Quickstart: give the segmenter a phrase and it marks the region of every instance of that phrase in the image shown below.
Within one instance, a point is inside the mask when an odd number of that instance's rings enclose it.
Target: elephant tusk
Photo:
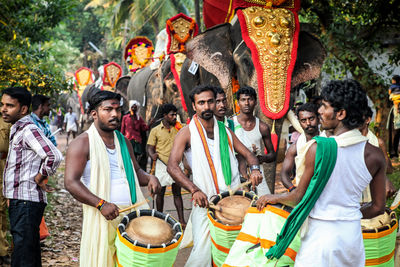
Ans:
[[[216,52],[212,54],[210,58],[211,59],[212,59],[217,56],[221,56],[222,58],[222,53],[220,52]]]
[[[302,129],[300,124],[297,118],[296,117],[296,116],[292,110],[289,110],[287,114],[287,118],[295,129],[297,131],[301,134],[305,131]]]

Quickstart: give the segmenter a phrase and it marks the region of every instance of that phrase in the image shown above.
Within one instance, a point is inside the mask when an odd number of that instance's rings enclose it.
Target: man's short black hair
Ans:
[[[220,87],[216,87],[216,95],[221,94],[222,94],[226,95],[225,91]]]
[[[251,96],[254,100],[257,100],[257,94],[254,88],[247,86],[243,87],[241,87],[236,93],[236,99],[239,99],[241,94],[247,95]]]
[[[317,116],[318,116],[318,106],[316,104],[309,102],[306,103],[301,105],[297,108],[296,113],[296,115],[299,119],[299,113],[302,111],[307,111],[313,113]]]
[[[342,81],[336,80],[332,81],[322,88],[321,96],[323,97],[323,100],[328,102],[333,107],[335,112],[337,112],[343,108],[346,112],[346,118],[342,122],[346,128],[350,129],[349,130],[360,127],[365,121],[365,112],[368,108],[367,97],[366,93],[359,83],[357,81],[348,79]]]
[[[168,103],[161,105],[161,112],[163,116],[164,116],[171,112],[171,111],[176,112],[177,112],[177,109],[175,105]]]
[[[43,95],[37,94],[32,97],[32,104],[31,102],[32,107],[32,111],[36,111],[39,107],[39,106],[44,104],[50,100],[50,97]]]
[[[32,96],[30,92],[24,87],[11,87],[4,89],[2,92],[3,95],[6,94],[13,98],[17,99],[21,106],[27,106],[29,110],[29,108],[31,104]]]
[[[398,75],[394,75],[392,78],[392,80],[394,80],[396,85],[400,85],[400,76]]]
[[[372,109],[368,106],[365,111],[364,114],[364,116],[365,120],[369,118],[372,118],[373,114],[373,113]]]
[[[216,97],[217,88],[216,86],[208,85],[198,85],[200,86],[196,86],[190,93],[190,99],[193,104],[195,102],[194,97],[194,96],[207,91],[211,91],[213,94],[215,99]]]
[[[104,101],[112,99],[115,99],[119,101],[121,100],[121,96],[120,94],[105,90],[93,90],[89,96],[88,95],[89,109],[91,111],[97,109],[98,106]]]

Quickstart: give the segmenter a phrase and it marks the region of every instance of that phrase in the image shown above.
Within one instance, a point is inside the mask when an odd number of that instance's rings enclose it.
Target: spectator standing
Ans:
[[[9,214],[11,233],[13,240],[14,248],[11,261],[12,266],[41,266],[41,256],[39,236],[39,227],[47,201],[46,192],[49,192],[51,188],[47,185],[47,177],[54,174],[62,159],[62,154],[34,123],[28,114],[31,101],[31,94],[26,88],[18,87],[4,89],[1,101],[2,106],[1,111],[4,121],[13,124],[10,133],[10,140],[8,154],[4,174],[3,192],[5,197],[9,199]]]
[[[390,139],[389,142],[389,148],[390,156],[391,158],[396,157],[398,157],[398,149],[400,137],[400,111],[399,107],[400,101],[400,76],[395,74],[392,78],[392,84],[389,89],[389,99],[394,102],[393,103],[393,123],[394,133],[393,144]]]
[[[147,144],[147,151],[149,155],[155,163],[155,175],[159,180],[162,187],[161,193],[157,194],[156,202],[158,211],[163,212],[164,200],[164,196],[167,186],[172,185],[172,191],[174,198],[174,202],[178,215],[180,223],[184,226],[186,225],[183,210],[183,202],[181,194],[181,187],[177,184],[176,184],[167,171],[167,166],[173,143],[175,136],[182,127],[182,126],[177,120],[177,108],[172,104],[164,104],[161,108],[163,119],[160,124],[152,129],[149,136]]]
[[[150,121],[149,125],[146,124],[139,114],[139,110],[140,102],[134,100],[129,101],[130,113],[123,116],[121,126],[121,132],[131,143],[134,150],[134,154],[142,169],[145,169],[146,162],[142,159],[145,155],[145,151],[143,150],[142,141],[142,133],[148,131],[150,127],[154,120]]]
[[[66,130],[67,134],[67,146],[70,134],[72,133],[73,139],[77,136],[76,135],[78,128],[78,124],[77,115],[73,112],[71,106],[70,108],[69,106],[68,111],[65,115],[64,122],[64,130]]]
[[[56,140],[54,136],[53,137],[49,124],[42,118],[45,116],[49,116],[50,114],[50,97],[42,95],[36,95],[32,97],[32,110],[31,117],[34,123],[42,130],[45,135],[54,145],[55,146],[57,146]]]

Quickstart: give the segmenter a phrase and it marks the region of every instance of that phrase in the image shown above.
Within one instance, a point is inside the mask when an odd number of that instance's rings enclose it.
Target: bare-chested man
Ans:
[[[276,156],[271,139],[271,134],[269,126],[254,115],[254,111],[257,101],[257,95],[255,90],[250,87],[242,87],[235,93],[238,100],[238,104],[240,108],[240,114],[233,118],[235,126],[235,133],[240,141],[251,151],[257,156],[260,163],[269,163],[275,160]],[[257,187],[257,191],[258,195],[262,195],[271,193],[271,191],[267,185],[264,172],[264,179]],[[247,170],[247,166],[243,160],[239,156],[240,172],[243,177],[248,178]],[[264,147],[266,148],[267,154],[264,153]]]
[[[301,149],[305,146],[305,144],[315,136],[319,135],[319,131],[318,126],[319,122],[318,117],[318,108],[315,104],[311,103],[305,103],[299,107],[296,111],[297,116],[301,126],[304,131],[295,142],[289,148],[286,153],[285,158],[282,165],[281,176],[281,180],[283,185],[290,191],[294,190],[296,187],[292,184],[292,179],[295,169],[295,161],[296,157]],[[298,184],[299,180],[294,183]]]
[[[250,179],[254,187],[261,182],[262,178],[258,159],[241,143],[234,133],[225,126],[222,122],[218,122],[214,116],[216,101],[216,87],[204,85],[194,88],[190,95],[194,111],[196,112],[189,125],[181,129],[176,136],[169,159],[168,166],[168,172],[178,185],[182,186],[192,194],[193,204],[191,219],[193,226],[192,230],[194,246],[186,265],[191,267],[196,266],[211,266],[211,242],[208,224],[207,213],[208,202],[210,197],[214,195],[236,187],[240,184],[239,177],[238,164],[235,155],[236,152],[243,156],[249,165],[251,170]],[[184,174],[179,165],[185,152],[185,154],[193,173],[193,182]]]
[[[66,155],[65,178],[65,188],[79,201],[83,204],[83,226],[80,253],[80,266],[115,266],[115,249],[114,242],[117,226],[120,222],[123,214],[119,214],[119,209],[144,200],[140,187],[148,185],[148,190],[152,193],[158,193],[161,188],[157,178],[148,174],[140,168],[134,156],[132,145],[120,132],[116,131],[120,124],[121,118],[121,112],[120,95],[109,91],[99,91],[89,96],[90,111],[94,121],[90,128],[71,142]],[[147,204],[138,208],[148,208]]]

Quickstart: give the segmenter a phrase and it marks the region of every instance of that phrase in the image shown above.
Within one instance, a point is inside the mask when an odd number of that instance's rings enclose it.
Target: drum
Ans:
[[[213,262],[214,266],[222,266],[228,254],[230,249],[241,229],[243,220],[247,209],[257,200],[257,196],[252,193],[241,191],[237,191],[232,195],[228,192],[221,193],[210,200],[211,203],[237,212],[239,216],[232,216],[232,215],[210,209],[208,212],[209,225],[212,245],[211,249]]]
[[[116,241],[115,241],[118,266],[136,266],[140,267],[145,266],[172,266],[175,261],[178,250],[182,237],[182,225],[169,215],[154,210],[145,210],[133,211],[124,217],[118,227]]]
[[[298,233],[295,238],[287,249],[282,257],[278,260],[269,260],[265,257],[265,253],[275,244],[275,241],[292,209],[293,208],[279,204],[268,204],[262,211],[258,211],[258,209],[254,207],[249,208],[242,224],[242,228],[230,250],[228,255],[223,265],[225,267],[235,266],[239,267],[250,266],[254,267],[257,266],[293,266],[298,251],[300,247],[300,234]]]
[[[366,262],[365,266],[376,266],[385,267],[394,266],[394,258],[396,239],[396,234],[398,226],[398,221],[395,212],[387,209],[384,214],[371,219],[365,219],[361,220],[363,239],[365,251]]]

